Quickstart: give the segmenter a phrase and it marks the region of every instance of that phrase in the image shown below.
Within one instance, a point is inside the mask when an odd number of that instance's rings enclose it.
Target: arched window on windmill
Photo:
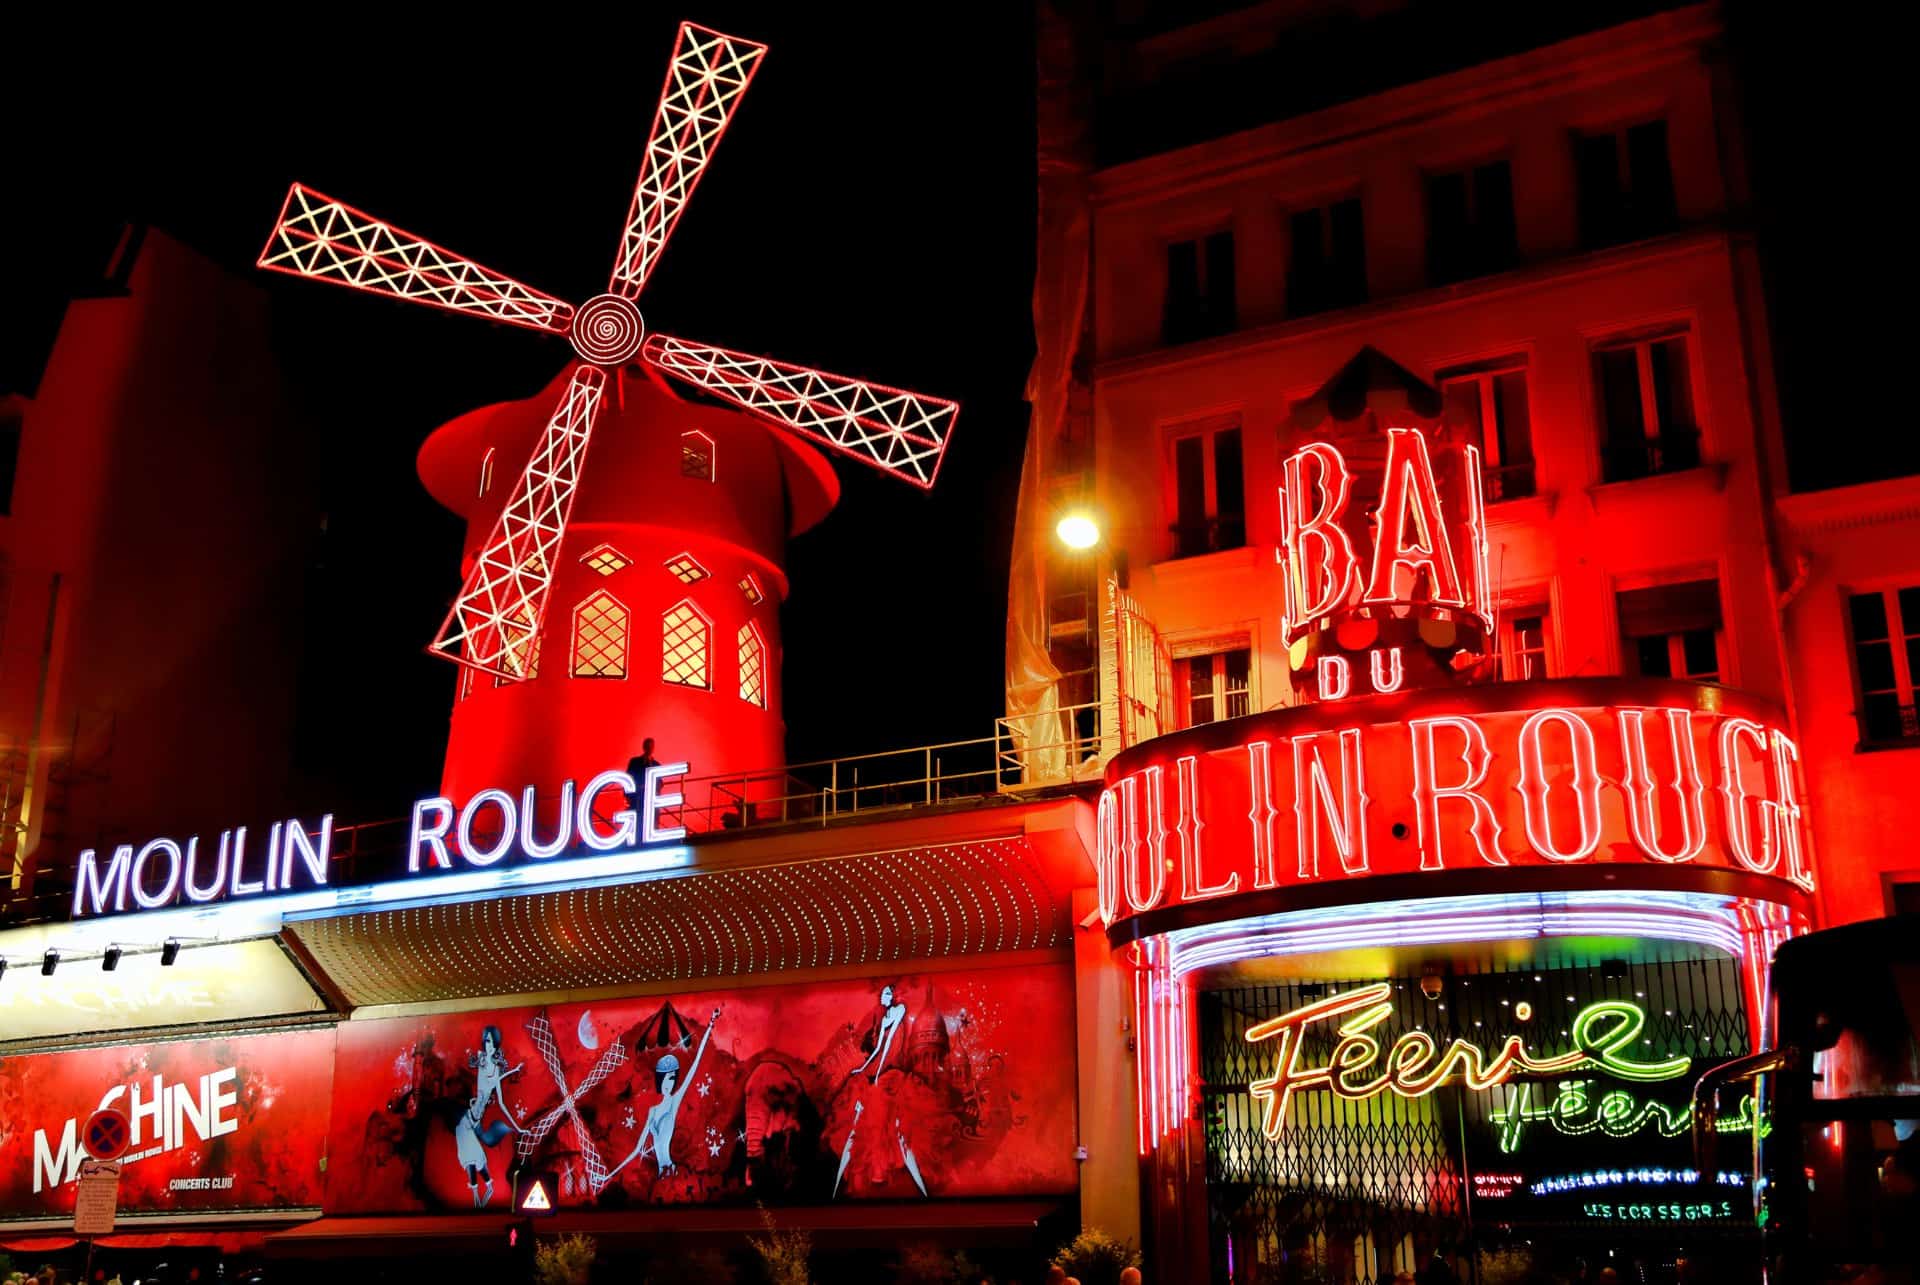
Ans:
[[[521,681],[528,681],[538,677],[539,653],[539,633],[529,628],[531,616],[528,610],[523,606],[513,613],[514,634],[519,635],[519,641],[510,643],[502,662],[511,667],[518,666]],[[497,688],[509,685],[511,680],[495,675],[493,686]]]
[[[690,600],[683,600],[663,613],[662,621],[662,679],[665,683],[707,690],[712,689],[710,656],[711,623]]]
[[[714,439],[700,430],[691,430],[681,434],[680,445],[681,476],[711,482],[715,480],[716,452]]]
[[[630,629],[628,609],[606,591],[600,590],[592,594],[575,609],[570,671],[575,678],[625,678],[627,674]]]
[[[742,700],[762,709],[768,708],[768,668],[765,642],[755,624],[750,622],[741,626],[737,636],[739,668],[739,695]]]

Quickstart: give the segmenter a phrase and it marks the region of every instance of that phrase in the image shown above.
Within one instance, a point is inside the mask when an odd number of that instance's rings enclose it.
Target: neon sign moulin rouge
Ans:
[[[1467,690],[1374,696],[1303,706],[1164,736],[1115,758],[1097,808],[1096,855],[1100,910],[1109,925],[1147,912],[1392,874],[1436,876],[1451,871],[1639,864],[1770,877],[1794,893],[1815,887],[1805,844],[1797,749],[1765,706],[1737,692],[1694,684],[1589,680],[1488,686]]]
[[[653,765],[640,782],[623,770],[603,771],[578,790],[572,780],[564,782],[556,805],[550,806],[529,786],[516,795],[500,789],[480,790],[459,807],[441,795],[419,800],[412,811],[407,853],[407,874],[416,875],[463,866],[485,870],[516,856],[537,862],[584,850],[591,856],[684,839],[685,827],[662,824],[661,813],[681,807],[684,796],[665,787],[688,771],[688,763]],[[198,904],[327,886],[334,818],[328,813],[312,828],[295,819],[274,823],[251,859],[247,826],[221,832],[217,844],[202,845],[200,836],[153,839],[141,846],[119,845],[104,863],[95,848],[81,852],[75,882],[73,917],[162,908],[182,903]],[[608,811],[595,807],[609,792],[637,804]],[[539,821],[552,817],[552,834],[541,836]]]

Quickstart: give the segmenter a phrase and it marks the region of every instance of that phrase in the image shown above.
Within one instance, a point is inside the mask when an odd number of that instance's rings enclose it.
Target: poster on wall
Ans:
[[[194,1212],[313,1208],[321,1206],[328,1107],[332,1087],[333,1031],[332,1027],[209,1039],[147,1043],[0,1058],[0,1218],[19,1219],[60,1216],[73,1211],[83,1152],[80,1131],[93,1111],[107,1107],[127,1113],[131,1127],[119,1185],[119,1208],[126,1213]]]
[[[555,1173],[563,1206],[836,1201],[1066,1193],[1075,1188],[1075,1071],[1070,967],[1060,966],[903,976],[373,1020],[341,1027],[327,1209],[340,1213],[507,1208],[515,1169]]]

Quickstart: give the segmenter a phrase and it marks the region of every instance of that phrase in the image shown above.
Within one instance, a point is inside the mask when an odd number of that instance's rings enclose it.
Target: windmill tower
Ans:
[[[651,735],[663,760],[687,760],[695,773],[768,767],[782,761],[777,606],[785,591],[784,540],[825,516],[839,486],[815,443],[927,488],[933,485],[958,408],[955,403],[649,331],[635,302],[759,64],[766,47],[686,23],[680,28],[607,291],[576,307],[295,183],[258,266],[566,337],[578,359],[538,398],[479,409],[440,427],[423,447],[418,466],[430,493],[468,520],[461,589],[430,649],[463,666],[443,782],[448,796],[531,785],[544,795],[625,761]],[[684,402],[660,377],[691,385],[738,410]]]

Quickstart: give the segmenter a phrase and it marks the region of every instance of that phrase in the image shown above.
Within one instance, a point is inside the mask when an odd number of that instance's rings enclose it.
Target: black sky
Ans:
[[[293,178],[545,289],[576,301],[602,289],[677,23],[685,17],[769,43],[771,51],[641,302],[650,322],[676,333],[960,399],[964,412],[933,496],[844,463],[842,505],[792,548],[783,673],[791,755],[798,760],[987,734],[1000,707],[1005,568],[1025,420],[1033,225],[1032,24],[1025,4],[803,5],[703,2],[608,9],[556,6],[427,14],[393,9],[183,17],[176,9],[10,39],[0,311],[25,342],[8,342],[0,383],[32,364],[34,324],[97,265],[121,219],[146,219],[262,284],[272,297],[276,348],[311,446],[312,474],[285,489],[329,522],[313,551],[301,757],[343,815],[381,816],[436,780],[454,673],[420,652],[456,585],[458,524],[428,499],[412,472],[416,447],[437,424],[475,405],[532,394],[568,359],[564,342],[306,282],[261,278],[250,266]],[[1752,131],[1756,208],[1797,486],[1818,487],[1917,467],[1893,383],[1902,247],[1898,84],[1882,72],[1869,14],[1734,1],[1728,42]]]
[[[10,277],[46,294],[97,267],[101,246],[121,217],[149,220],[267,288],[285,376],[311,435],[315,477],[288,488],[288,503],[319,502],[328,524],[314,551],[300,758],[341,811],[392,807],[437,780],[454,669],[420,654],[457,582],[459,527],[419,487],[412,457],[433,427],[471,406],[535,393],[570,356],[557,339],[250,270],[290,180],[296,179],[548,291],[577,301],[603,290],[674,36],[683,16],[772,47],[640,302],[650,322],[670,332],[958,399],[964,409],[933,495],[842,461],[843,501],[823,526],[793,542],[783,670],[790,756],[796,760],[988,735],[999,712],[1007,548],[1025,428],[1033,228],[1032,23],[1015,5],[959,6],[935,25],[903,8],[704,3],[576,13],[513,6],[510,18],[485,18],[476,6],[441,24],[390,13],[336,11],[321,31],[290,18],[247,24],[69,35],[41,49],[72,77],[29,99],[40,113],[25,171],[35,200],[10,208]]]

